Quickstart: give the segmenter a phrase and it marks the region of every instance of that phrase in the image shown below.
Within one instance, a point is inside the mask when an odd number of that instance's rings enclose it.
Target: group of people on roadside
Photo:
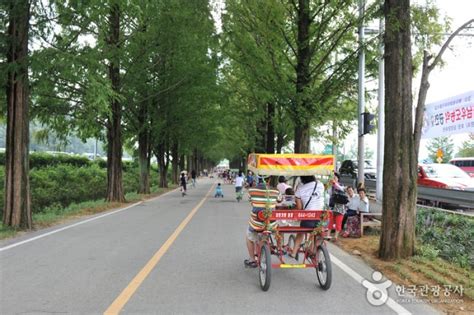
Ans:
[[[191,179],[191,184],[194,189],[196,187],[197,179],[197,172],[193,169],[191,172],[191,176],[189,177],[187,173],[188,172],[182,171],[180,175],[180,181],[179,179],[180,184],[180,188],[182,193],[182,196],[186,195],[187,189],[187,184]]]
[[[276,189],[269,188],[269,183],[264,181],[263,178],[259,178],[255,190],[249,189],[252,210],[246,235],[246,242],[249,258],[244,260],[244,264],[248,267],[252,268],[257,267],[255,256],[255,244],[258,240],[258,232],[263,231],[264,225],[258,219],[258,212],[262,211],[262,207],[259,203],[259,189],[266,190],[266,208],[276,208],[279,204],[289,209],[308,210],[319,210],[324,209],[327,203],[333,212],[333,221],[329,223],[329,230],[335,230],[334,242],[337,240],[346,223],[349,227],[349,221],[357,221],[359,212],[369,212],[369,202],[363,187],[359,187],[356,194],[353,187],[343,187],[339,182],[339,174],[335,173],[333,178],[329,182],[329,186],[327,190],[329,194],[329,198],[326,197],[324,184],[313,176],[300,176],[300,183],[294,191],[283,176],[279,177]],[[296,236],[294,246],[288,256],[295,258],[305,235],[299,232]],[[303,220],[299,225],[300,227],[311,228],[315,228],[320,221],[315,220]],[[343,236],[351,236],[349,229],[343,232]],[[337,197],[338,194],[345,197]]]
[[[343,231],[342,236],[345,237],[357,236],[360,230],[360,225],[361,223],[359,217],[360,213],[369,213],[369,201],[366,195],[365,187],[361,186],[357,187],[357,193],[355,193],[354,187],[350,186],[344,187],[339,181],[340,177],[339,173],[335,173],[333,178],[330,180],[329,195],[329,200],[328,204],[332,211],[333,209],[334,226],[330,226],[335,230],[335,237],[332,239],[337,242],[339,234]]]

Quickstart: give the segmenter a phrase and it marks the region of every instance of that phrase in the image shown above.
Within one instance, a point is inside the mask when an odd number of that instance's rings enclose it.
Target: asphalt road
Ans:
[[[314,269],[273,269],[271,288],[266,292],[261,291],[258,281],[257,269],[245,269],[242,262],[246,258],[245,235],[250,207],[247,201],[236,203],[232,185],[224,185],[225,199],[213,199],[213,180],[201,179],[196,189],[190,189],[188,195],[183,197],[176,191],[128,208],[78,220],[58,227],[27,234],[15,239],[0,242],[0,314],[51,314],[56,313],[95,314],[120,312],[126,314],[356,314],[436,314],[435,310],[427,305],[408,301],[396,294],[393,285],[389,288],[390,301],[380,306],[372,306],[366,298],[367,290],[360,282],[364,279],[371,281],[372,270],[359,259],[342,251],[331,243],[327,246],[332,255],[333,277],[332,287],[327,291],[320,289]]]

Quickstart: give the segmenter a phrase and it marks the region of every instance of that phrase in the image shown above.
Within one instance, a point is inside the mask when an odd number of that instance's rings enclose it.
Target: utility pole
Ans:
[[[358,29],[359,35],[359,59],[358,82],[358,175],[357,180],[358,184],[360,183],[364,183],[364,163],[365,158],[364,151],[364,133],[363,128],[364,124],[363,119],[363,114],[365,107],[365,64],[364,41],[364,24],[363,20],[365,8],[365,0],[359,0],[359,25]]]
[[[384,43],[383,39],[384,29],[384,22],[383,18],[380,18],[379,27],[379,62],[378,95],[378,120],[377,143],[377,160],[376,183],[376,198],[377,202],[381,203],[383,198],[383,170],[384,148],[384,80]]]

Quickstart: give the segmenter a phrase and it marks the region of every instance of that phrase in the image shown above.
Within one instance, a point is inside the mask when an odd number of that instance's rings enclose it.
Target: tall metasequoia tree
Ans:
[[[275,131],[277,135],[277,151],[281,150],[282,145],[289,136],[294,139],[294,151],[300,153],[310,151],[310,133],[311,127],[324,124],[331,116],[328,109],[333,107],[334,99],[351,91],[356,70],[354,63],[357,50],[353,45],[353,28],[357,25],[358,19],[353,1],[340,0],[326,1],[298,0],[289,1],[270,0],[262,2],[246,1],[230,1],[226,9],[228,13],[224,17],[224,52],[231,60],[232,75],[241,79],[245,83],[231,87],[245,97],[235,100],[242,103],[253,93],[257,94],[258,100],[265,104],[270,103],[276,104]],[[289,123],[283,124],[278,119],[280,105],[289,119]],[[367,16],[373,13],[374,5],[367,9]],[[339,62],[333,63],[335,53],[339,53]],[[290,127],[293,132],[287,132]]]
[[[383,181],[383,208],[382,233],[380,242],[379,257],[386,259],[394,259],[412,256],[414,252],[416,199],[417,193],[417,159],[415,152],[413,133],[412,100],[412,67],[410,13],[410,0],[386,0],[384,8],[386,31],[384,40],[385,46],[385,129],[392,131],[385,133],[384,166]]]
[[[106,200],[110,202],[125,202],[122,180],[122,139],[121,124],[122,110],[120,101],[115,94],[111,100],[111,111],[107,123],[107,176],[108,176]],[[118,53],[120,46],[120,9],[118,3],[112,3],[110,10],[109,21],[109,30],[108,45],[111,55],[109,63],[109,78],[114,92],[120,93],[120,65]]]
[[[436,56],[424,51],[420,86],[416,110],[416,115],[413,128],[411,89],[412,91],[412,66],[410,28],[410,1],[385,0],[385,19],[387,27],[385,38],[385,83],[386,103],[385,122],[386,128],[393,131],[385,135],[383,208],[384,208],[382,232],[379,251],[379,257],[386,259],[394,259],[408,257],[414,254],[417,184],[417,165],[425,100],[429,86],[429,76],[431,72],[439,63],[443,54],[453,39],[464,29],[474,23],[474,19],[469,20],[452,33],[445,42]]]
[[[310,148],[310,123],[305,114],[305,109],[310,108],[309,104],[311,101],[305,91],[311,81],[310,78],[310,64],[311,60],[310,43],[310,39],[309,35],[310,29],[310,0],[299,0],[297,10],[297,53],[296,57],[297,61],[296,72],[296,111],[298,119],[295,124],[294,145],[294,153],[308,153]]]
[[[28,71],[28,36],[30,12],[30,4],[28,0],[10,0],[8,9],[9,21],[7,33],[7,50],[6,54],[8,67],[6,87],[7,111],[6,151],[5,164],[5,198],[3,216],[3,223],[8,226],[28,228],[32,228],[32,220],[30,202],[29,171],[29,110]]]
[[[267,113],[266,118],[267,122],[266,135],[266,153],[275,153],[275,131],[274,124],[275,108],[275,104],[271,102],[267,104]]]
[[[142,128],[140,128],[138,135],[138,153],[140,173],[139,188],[138,193],[143,194],[150,194],[150,170],[151,148],[150,133],[147,122],[148,114],[148,109],[146,105],[142,105],[139,110],[139,122],[142,123]]]

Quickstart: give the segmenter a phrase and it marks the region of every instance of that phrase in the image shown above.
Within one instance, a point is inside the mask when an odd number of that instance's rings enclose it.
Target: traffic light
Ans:
[[[363,135],[370,133],[373,129],[375,129],[374,121],[375,115],[371,114],[367,112],[364,112],[363,115]]]

